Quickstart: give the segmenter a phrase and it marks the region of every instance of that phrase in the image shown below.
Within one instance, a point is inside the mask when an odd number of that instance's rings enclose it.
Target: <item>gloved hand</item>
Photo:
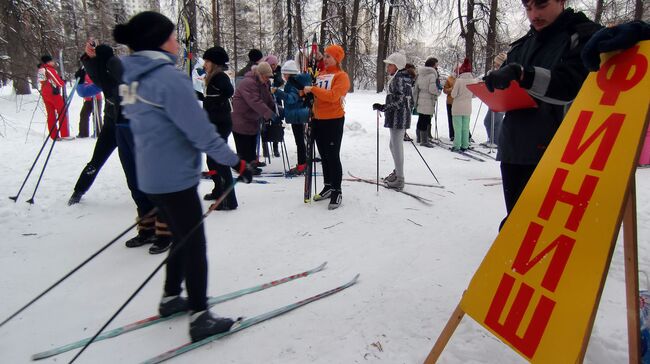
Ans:
[[[79,68],[75,73],[74,75],[75,79],[78,79],[80,84],[85,82],[86,71],[82,68]]]
[[[232,166],[233,170],[239,174],[237,180],[243,182],[247,184],[251,183],[253,179],[253,168],[243,160],[240,159],[236,165]]]
[[[383,104],[378,103],[374,103],[372,106],[373,110],[379,110],[377,111],[383,112],[385,109],[385,105]]]
[[[487,88],[490,92],[494,92],[495,89],[499,89],[502,90],[508,88],[513,80],[520,82],[523,72],[523,67],[519,64],[515,63],[511,63],[505,66],[504,66],[497,70],[491,72],[482,78],[485,83]]]
[[[299,82],[294,76],[290,76],[292,77],[289,77],[288,82],[289,83],[293,86],[300,91],[304,90],[304,85]]]
[[[650,25],[640,21],[635,21],[606,28],[602,28],[591,37],[584,47],[581,55],[584,65],[591,71],[597,71],[600,67],[600,53],[608,52],[630,48],[639,41],[649,39],[650,37]]]

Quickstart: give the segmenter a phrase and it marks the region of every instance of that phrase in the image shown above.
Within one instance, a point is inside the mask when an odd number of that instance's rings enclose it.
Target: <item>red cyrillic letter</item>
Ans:
[[[602,138],[590,167],[595,170],[603,170],[622,126],[625,116],[624,114],[612,113],[586,141],[582,142],[588,126],[591,121],[593,115],[593,111],[586,111],[582,110],[578,118],[576,124],[570,137],[565,150],[560,161],[573,165],[577,160],[595,141],[602,133]]]
[[[555,206],[558,201],[574,206],[565,224],[565,228],[576,232],[591,197],[600,178],[594,176],[586,175],[579,190],[578,194],[569,193],[561,189],[568,175],[569,171],[564,169],[558,168],[555,173],[552,180],[539,212],[538,216],[545,220],[549,220],[551,214]]]

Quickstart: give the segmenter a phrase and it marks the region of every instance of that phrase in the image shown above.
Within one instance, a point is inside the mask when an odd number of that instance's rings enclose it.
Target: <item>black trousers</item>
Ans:
[[[418,114],[417,129],[419,131],[426,131],[431,125],[432,116],[430,115],[422,114]]]
[[[509,215],[535,169],[537,165],[524,165],[505,163],[502,162],[500,166],[502,178],[504,198],[507,212],[508,216]]]
[[[137,206],[139,216],[143,216],[149,212],[154,206],[145,193],[141,191],[138,187],[135,160],[135,154],[133,136],[129,124],[117,124],[115,137],[118,145],[118,151],[123,170],[127,181],[127,185],[131,193],[132,198]]]
[[[94,103],[92,99],[90,100],[84,100],[82,108],[80,112],[79,131],[79,137],[89,137],[89,122],[90,116],[94,111]],[[101,107],[102,101],[98,99],[98,111],[99,115],[97,116],[101,119]]]
[[[329,185],[334,189],[340,190],[342,178],[342,166],[340,158],[340,151],[344,127],[344,117],[341,118],[321,120],[317,119],[313,119],[312,124],[312,133],[321,158],[324,180],[324,184]]]
[[[215,186],[214,186],[212,193],[217,197],[222,195],[226,189],[228,189],[233,183],[233,176],[230,166],[223,165],[218,163],[208,156],[207,155],[206,162],[209,170],[217,172],[211,176]],[[228,142],[228,138],[231,133],[232,128],[232,124],[224,123],[218,123],[220,124],[215,124],[217,131],[226,144]],[[221,206],[227,206],[231,208],[236,208],[238,204],[234,188],[223,201]]]
[[[451,139],[455,138],[454,137],[453,119],[452,116],[452,104],[447,103],[446,106],[448,123],[449,137]]]
[[[233,135],[235,143],[238,156],[242,159],[249,163],[257,159],[256,147],[257,145],[257,135],[246,135],[237,133],[233,131]]]
[[[101,131],[95,143],[95,145],[91,159],[82,171],[74,187],[74,191],[84,194],[90,189],[99,171],[113,152],[117,147],[115,127],[113,123],[107,123]]]
[[[307,151],[306,153],[305,136],[305,124],[291,124],[292,129],[297,150],[297,160],[298,160],[297,164],[306,164],[306,157]]]
[[[164,287],[165,295],[179,295],[181,291],[181,285],[184,279],[187,290],[189,307],[193,312],[207,310],[207,280],[208,266],[206,252],[206,242],[203,223],[201,202],[197,193],[197,185],[185,190],[163,194],[150,194],[146,195],[155,203],[160,213],[167,221],[173,236],[171,249],[169,258],[166,264],[166,277]],[[179,244],[183,244],[178,249]]]

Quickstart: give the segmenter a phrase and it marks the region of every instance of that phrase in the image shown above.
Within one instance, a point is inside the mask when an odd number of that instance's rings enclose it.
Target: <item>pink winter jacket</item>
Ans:
[[[269,120],[273,116],[275,108],[268,84],[263,84],[252,70],[251,71],[246,74],[244,79],[238,84],[233,97],[233,108],[232,117],[233,125],[232,130],[238,134],[249,135],[256,135],[260,127],[259,119]]]

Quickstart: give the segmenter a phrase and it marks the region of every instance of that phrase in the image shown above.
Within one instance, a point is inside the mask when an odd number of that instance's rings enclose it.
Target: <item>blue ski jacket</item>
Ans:
[[[308,122],[310,111],[308,107],[304,105],[304,98],[299,96],[299,90],[288,81],[284,86],[284,91],[279,89],[275,91],[275,97],[283,101],[284,105],[285,121],[290,124],[304,124]],[[292,75],[298,82],[304,86],[311,85],[311,76],[305,72],[297,75]]]

